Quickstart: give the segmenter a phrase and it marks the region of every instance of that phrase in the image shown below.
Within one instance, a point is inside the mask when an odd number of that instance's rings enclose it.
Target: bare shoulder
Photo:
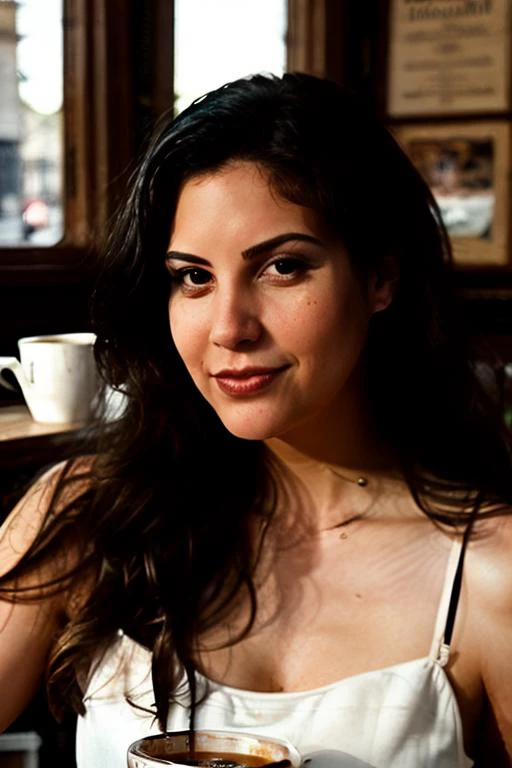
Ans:
[[[0,691],[9,691],[9,696],[0,696],[0,731],[4,729],[25,707],[39,686],[48,656],[58,634],[71,614],[68,608],[71,597],[76,599],[77,589],[65,583],[57,590],[51,588],[51,580],[66,574],[74,556],[56,537],[55,546],[44,549],[37,546],[52,517],[64,516],[66,507],[86,488],[91,459],[85,458],[76,462],[59,464],[43,474],[32,486],[16,506],[0,529],[0,588]]]
[[[31,546],[37,536],[49,521],[63,513],[66,508],[87,489],[93,460],[93,456],[85,456],[70,462],[62,462],[49,469],[35,481],[8,516],[0,528],[0,551],[1,575],[9,571]]]
[[[477,650],[479,674],[486,703],[481,724],[481,748],[487,750],[487,755],[493,755],[492,765],[501,766],[510,765],[512,754],[512,666],[509,652],[512,647],[512,514],[508,513],[501,516],[480,521],[475,529],[475,535],[468,548],[464,574],[469,616],[468,626]]]
[[[496,517],[481,520],[475,525],[473,537],[468,549],[466,569],[469,589],[472,596],[482,602],[480,607],[492,612],[504,610],[512,616],[512,547],[512,509],[508,512]]]

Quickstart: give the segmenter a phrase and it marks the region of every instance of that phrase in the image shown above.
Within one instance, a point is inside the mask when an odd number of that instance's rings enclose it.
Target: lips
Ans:
[[[249,367],[242,369],[224,369],[212,375],[219,387],[226,394],[237,397],[241,397],[253,395],[270,386],[284,371],[288,369],[289,365],[277,367]]]

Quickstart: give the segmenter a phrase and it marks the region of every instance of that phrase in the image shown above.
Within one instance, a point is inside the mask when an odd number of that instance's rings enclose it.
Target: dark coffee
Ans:
[[[162,759],[171,760],[176,763],[191,766],[203,768],[260,768],[263,766],[275,766],[281,768],[290,768],[291,764],[289,760],[285,760],[274,762],[260,755],[251,754],[199,751],[194,751],[178,752],[170,754],[168,752],[160,754],[152,753],[152,756]]]

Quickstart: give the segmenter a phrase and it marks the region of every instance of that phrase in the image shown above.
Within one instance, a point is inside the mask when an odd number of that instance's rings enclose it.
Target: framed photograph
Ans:
[[[401,0],[389,0],[389,28],[387,113],[392,117],[443,115],[499,111],[510,109],[510,81],[511,61],[510,44],[511,0]]]
[[[429,124],[392,127],[393,133],[430,187],[438,204],[453,247],[455,262],[460,265],[487,266],[503,266],[509,264],[510,197],[509,192],[510,134],[510,124],[503,122]]]

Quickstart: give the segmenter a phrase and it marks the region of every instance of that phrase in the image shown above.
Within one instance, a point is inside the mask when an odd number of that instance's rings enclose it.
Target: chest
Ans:
[[[333,531],[323,536],[312,546],[304,543],[278,551],[261,568],[257,588],[258,613],[251,631],[235,644],[231,641],[242,632],[249,614],[247,604],[242,604],[235,615],[206,640],[200,663],[208,676],[233,686],[263,691],[299,691],[325,685],[348,676],[428,655],[442,591],[449,548],[437,547],[414,536],[405,537],[402,548],[398,548],[385,539],[359,536],[356,527],[349,530]]]

